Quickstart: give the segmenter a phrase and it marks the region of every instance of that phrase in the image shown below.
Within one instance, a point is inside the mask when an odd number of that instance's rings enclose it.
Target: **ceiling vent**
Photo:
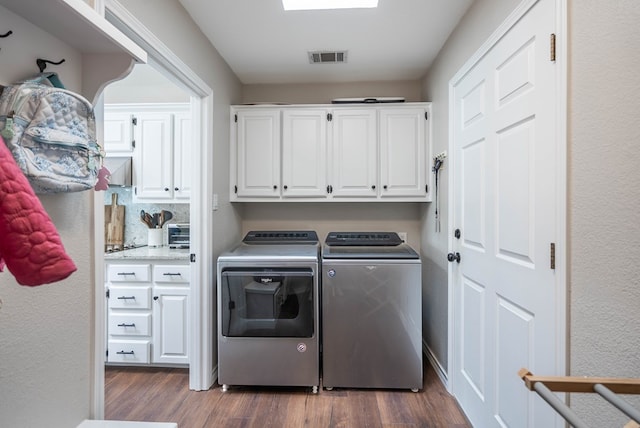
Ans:
[[[309,60],[311,64],[316,64],[339,63],[345,63],[347,58],[347,51],[316,51],[314,52],[308,52]]]

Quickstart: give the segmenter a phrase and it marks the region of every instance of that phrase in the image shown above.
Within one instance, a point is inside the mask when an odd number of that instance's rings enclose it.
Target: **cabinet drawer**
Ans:
[[[150,265],[146,264],[144,265],[109,265],[107,272],[107,279],[111,282],[150,282]]]
[[[109,292],[108,307],[111,309],[148,309],[152,306],[150,304],[151,298],[151,286],[135,286],[129,287],[111,286]]]
[[[143,313],[117,314],[111,313],[109,316],[108,331],[110,335],[139,336],[150,336],[151,332],[151,313]]]
[[[154,282],[159,283],[190,283],[190,265],[154,265],[153,274]]]
[[[150,341],[136,340],[110,340],[108,343],[108,362],[127,363],[150,364]]]

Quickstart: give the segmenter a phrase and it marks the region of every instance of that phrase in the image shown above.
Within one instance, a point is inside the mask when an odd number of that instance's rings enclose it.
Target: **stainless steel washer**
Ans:
[[[319,383],[320,362],[319,323],[319,245],[316,233],[312,231],[252,231],[247,234],[240,245],[219,257],[217,266],[218,330],[218,382],[225,392],[232,385],[309,386],[316,394]]]
[[[330,232],[326,239],[322,251],[322,385],[329,390],[335,387],[370,388],[407,388],[417,392],[422,386],[422,345],[421,266],[419,255],[393,232]]]

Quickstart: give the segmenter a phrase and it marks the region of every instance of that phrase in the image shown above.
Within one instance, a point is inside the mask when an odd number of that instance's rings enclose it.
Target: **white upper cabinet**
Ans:
[[[106,105],[104,116],[104,149],[107,156],[132,156],[134,148],[133,126],[133,115],[131,111],[121,106]]]
[[[259,110],[240,110],[233,117],[237,121],[232,128],[232,136],[237,134],[237,145],[232,146],[236,148],[235,153],[237,161],[232,171],[237,171],[237,176],[232,179],[232,194],[241,197],[280,198],[280,109],[261,109]]]
[[[190,106],[184,102],[177,104],[119,104],[105,105],[104,123],[105,149],[108,156],[133,156],[134,185],[135,189],[133,197],[136,202],[148,202],[189,203],[191,186],[191,161],[192,136]]]
[[[191,193],[192,150],[192,121],[190,111],[183,111],[174,113],[174,145],[173,149],[175,157],[174,162],[175,167],[173,181],[174,199],[183,200],[189,201]]]
[[[330,177],[329,181],[331,196],[336,198],[347,197],[376,197],[378,185],[377,170],[378,166],[376,120],[376,109],[340,109],[332,112],[331,128],[332,132],[330,155]]]
[[[379,138],[380,146],[380,181],[381,187],[380,196],[384,198],[405,197],[425,197],[429,191],[427,187],[427,158],[428,154],[427,125],[427,113],[424,108],[401,108],[387,109],[383,108],[379,110],[380,132]]]
[[[323,198],[327,196],[326,170],[327,130],[327,110],[321,109],[289,109],[282,112],[282,196],[286,198],[291,197],[318,197]]]
[[[315,105],[271,107],[257,106],[232,107],[231,140],[231,201],[372,201],[427,202],[431,200],[431,175],[428,170],[431,154],[430,103],[408,103],[407,104],[355,106]]]
[[[135,114],[136,122],[134,129],[134,134],[136,142],[136,148],[134,152],[134,163],[135,185],[134,199],[145,199],[168,200],[173,199],[173,157],[172,142],[173,134],[171,113],[165,112],[139,112]]]

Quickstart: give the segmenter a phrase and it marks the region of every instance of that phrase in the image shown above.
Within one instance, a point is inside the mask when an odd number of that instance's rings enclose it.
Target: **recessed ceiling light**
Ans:
[[[308,10],[331,9],[365,8],[375,8],[378,4],[378,0],[282,0],[285,11],[294,10]]]

